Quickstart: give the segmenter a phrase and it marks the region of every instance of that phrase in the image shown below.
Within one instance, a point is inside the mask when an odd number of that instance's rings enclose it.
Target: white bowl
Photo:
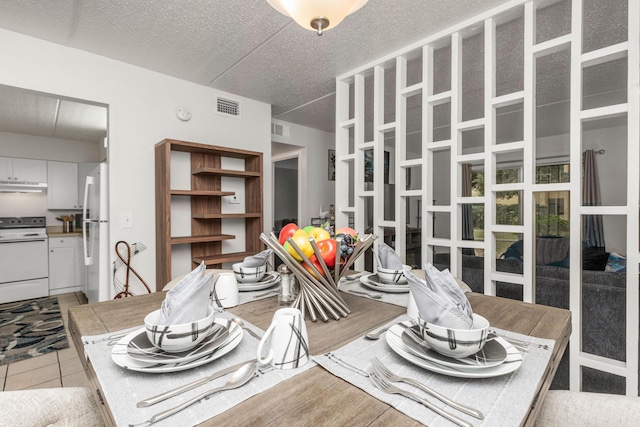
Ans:
[[[487,339],[489,324],[488,320],[474,312],[473,317],[473,325],[472,329],[453,329],[440,326],[419,319],[420,330],[423,338],[433,350],[443,355],[458,359],[467,357],[481,350],[485,344]]]
[[[377,274],[380,279],[383,283],[394,284],[404,284],[408,282],[404,274],[402,269],[398,270],[389,269],[377,267]],[[403,265],[403,268],[410,270],[413,268],[407,265]]]
[[[179,352],[191,349],[200,343],[207,335],[214,322],[214,308],[209,306],[206,317],[190,323],[170,325],[157,325],[161,315],[161,310],[156,310],[148,314],[144,319],[146,334],[150,342],[156,347],[166,352]]]
[[[242,263],[235,263],[232,267],[233,271],[238,282],[243,283],[253,283],[257,282],[262,279],[266,272],[266,264],[262,266],[258,267],[241,267]]]

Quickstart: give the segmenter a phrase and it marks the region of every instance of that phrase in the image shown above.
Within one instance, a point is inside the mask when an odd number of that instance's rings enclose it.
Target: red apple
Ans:
[[[322,276],[325,276],[324,270],[322,268],[316,256],[312,255],[309,259],[314,266],[319,272]],[[304,268],[310,273],[313,277],[318,278],[316,274],[311,267],[307,266],[309,265],[305,263],[303,263]]]
[[[316,242],[322,258],[328,268],[333,268],[335,265],[336,257],[337,243],[335,239],[327,239]]]
[[[298,226],[294,223],[289,223],[282,228],[279,234],[279,243],[284,246],[285,241],[286,242],[287,238],[292,236],[297,229],[298,231]]]

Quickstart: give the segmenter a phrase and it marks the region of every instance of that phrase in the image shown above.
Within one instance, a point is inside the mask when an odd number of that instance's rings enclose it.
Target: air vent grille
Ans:
[[[218,97],[217,100],[217,112],[219,113],[236,117],[240,117],[240,102],[224,98]]]
[[[291,127],[280,124],[274,123],[272,121],[271,126],[271,131],[272,135],[277,136],[285,137],[288,138],[290,134],[290,128]]]

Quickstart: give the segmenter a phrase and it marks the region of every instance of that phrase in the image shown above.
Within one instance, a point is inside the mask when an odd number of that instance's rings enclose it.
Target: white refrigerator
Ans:
[[[100,163],[86,178],[84,195],[83,214],[83,226],[84,258],[87,269],[87,299],[91,303],[113,299],[113,292],[110,286],[109,267],[108,226],[107,185],[107,163]]]

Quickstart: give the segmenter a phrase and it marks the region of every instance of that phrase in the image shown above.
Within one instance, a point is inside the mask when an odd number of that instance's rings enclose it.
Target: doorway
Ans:
[[[274,173],[274,182],[273,187],[274,201],[273,199],[274,212],[273,216],[274,220],[274,231],[277,235],[282,227],[290,222],[297,223],[299,218],[299,181],[298,177],[299,171],[298,155],[294,157],[273,161]]]

